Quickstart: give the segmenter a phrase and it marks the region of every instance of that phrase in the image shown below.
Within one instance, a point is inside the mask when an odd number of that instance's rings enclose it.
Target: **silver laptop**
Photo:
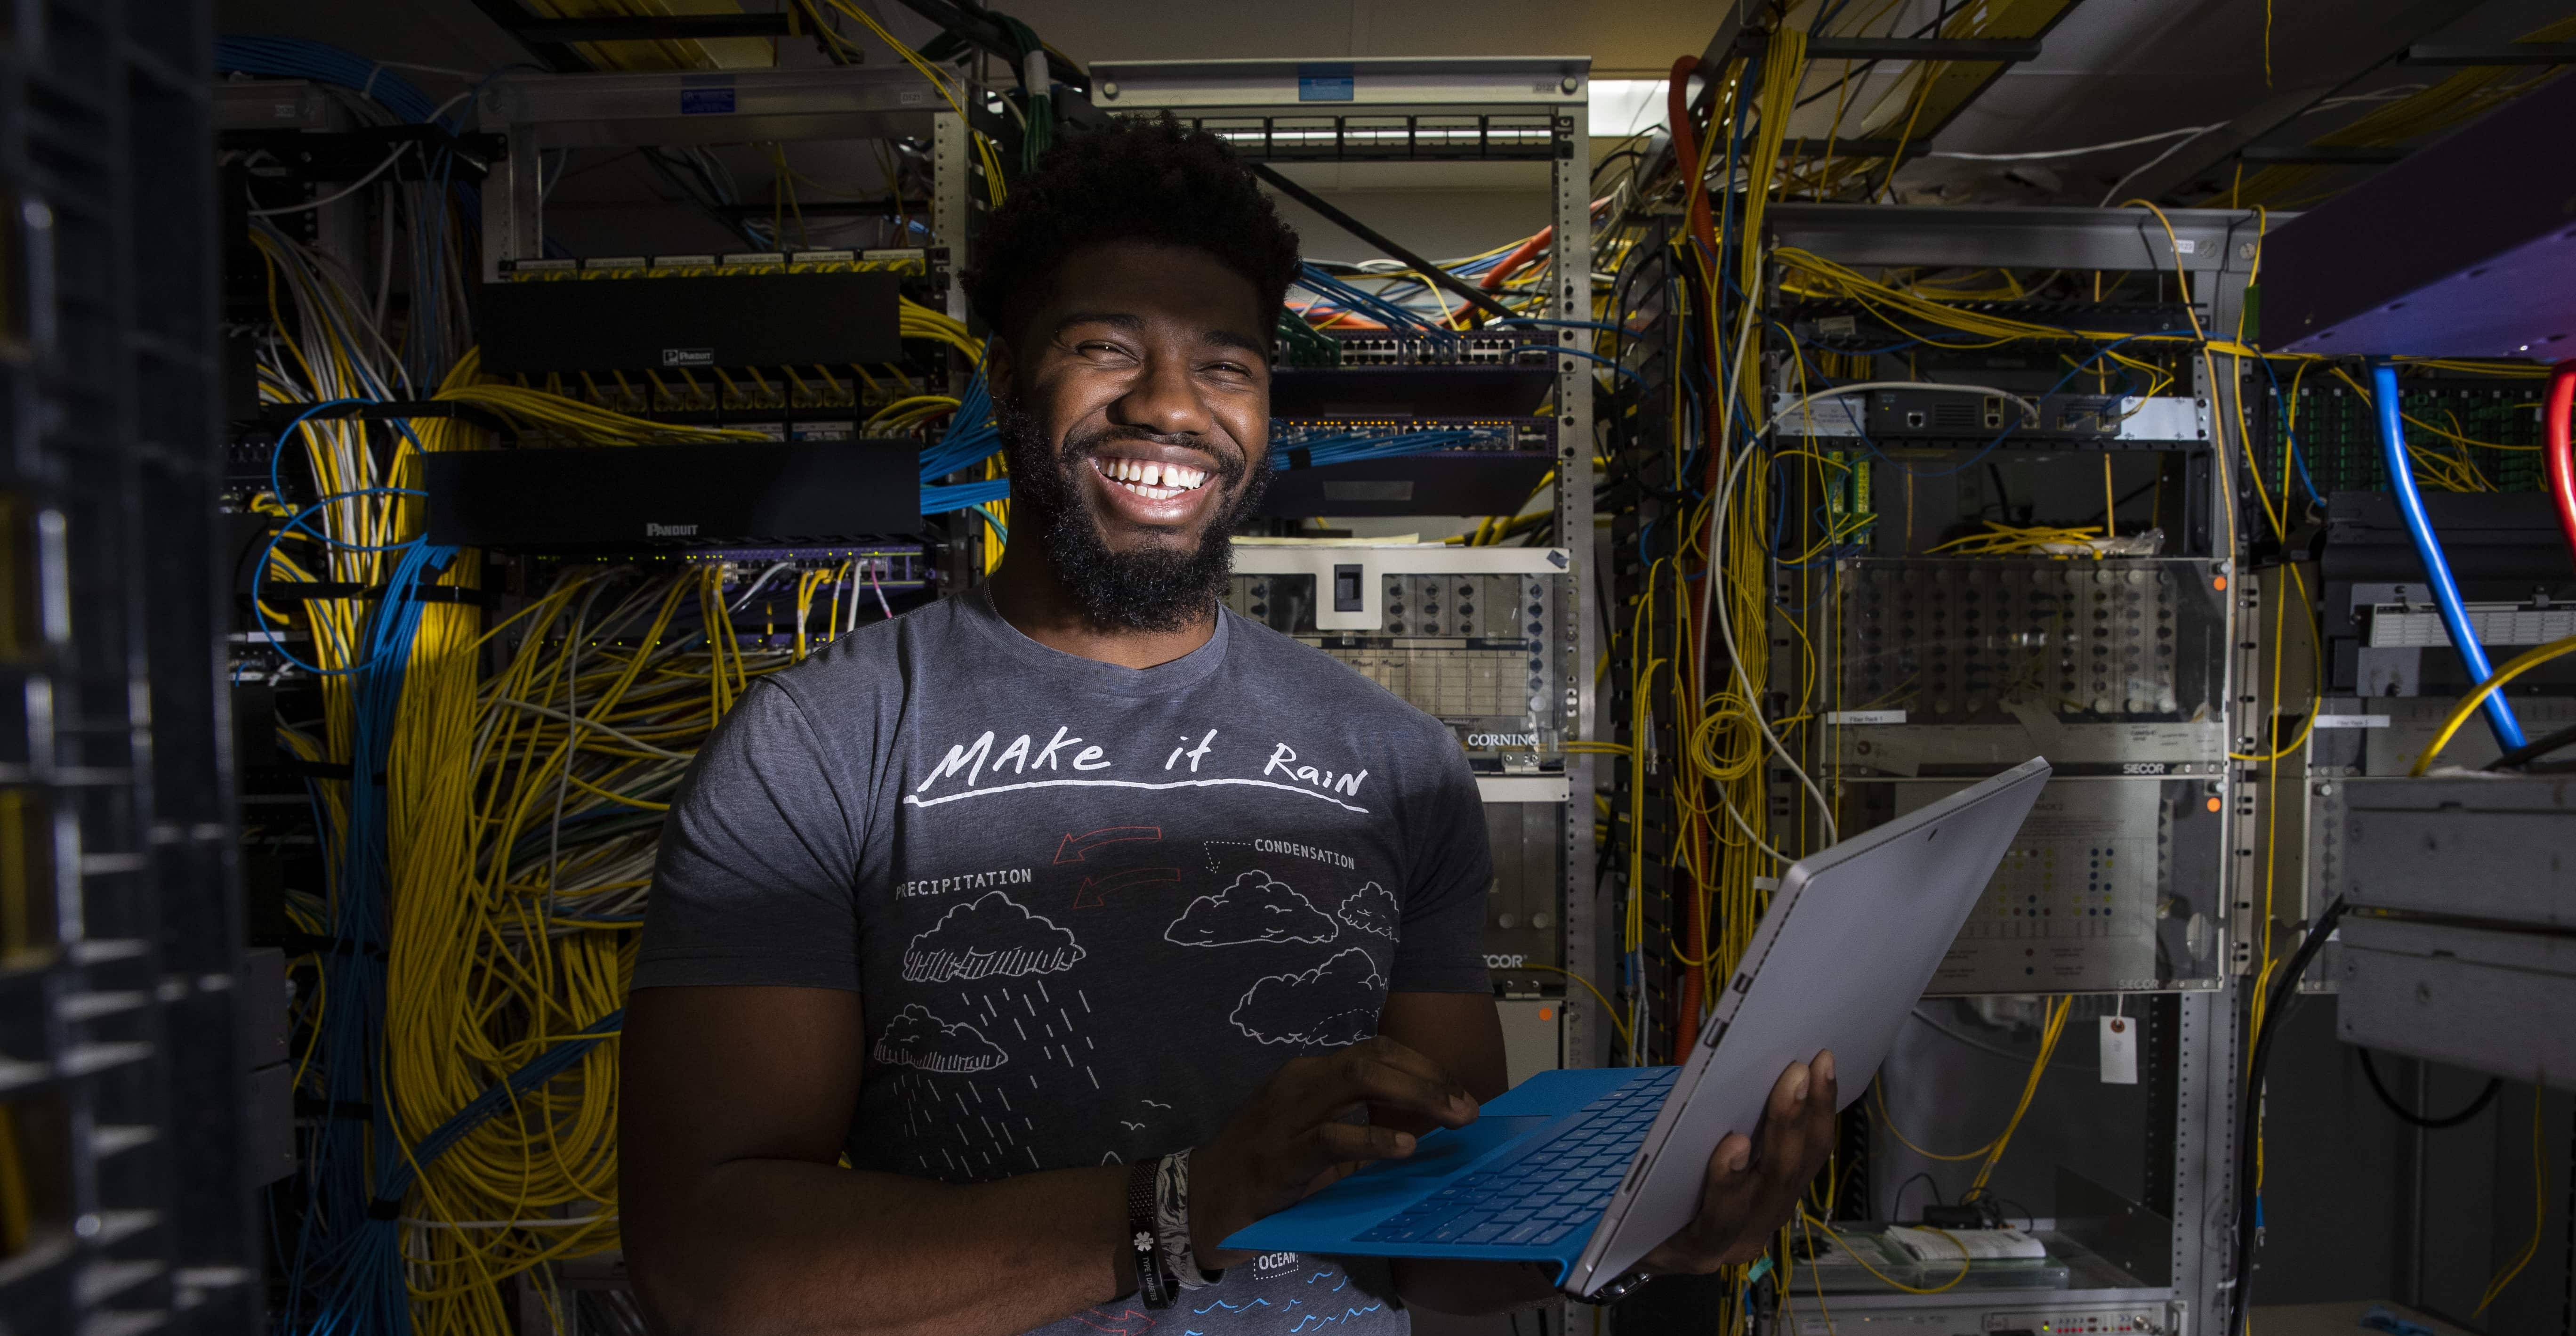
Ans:
[[[1550,1263],[1565,1293],[1595,1299],[1695,1214],[1714,1147],[1730,1132],[1754,1133],[1768,1094],[1784,1066],[1832,1050],[1843,1106],[1861,1097],[2001,861],[2052,772],[2045,759],[2036,759],[1798,862],[1790,868],[1688,1057],[1677,1067],[1587,1069],[1544,1073],[1485,1104],[1476,1123],[1425,1135],[1409,1159],[1375,1165],[1225,1239],[1232,1250]]]

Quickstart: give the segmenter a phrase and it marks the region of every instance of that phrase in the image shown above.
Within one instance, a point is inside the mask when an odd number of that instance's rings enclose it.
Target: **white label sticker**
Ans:
[[[1906,723],[1907,711],[1899,710],[1870,710],[1834,711],[1826,713],[1825,722],[1829,725],[1841,726],[1864,725],[1892,725]]]
[[[2177,238],[2174,243],[2175,251],[2179,254],[2187,255],[2196,253],[2196,239],[2190,238]]]
[[[2100,1065],[2101,1081],[2106,1084],[2134,1085],[2138,1083],[2137,1023],[2133,1019],[2117,1015],[2100,1019]]]
[[[2318,729],[2384,729],[2390,727],[2391,717],[2386,715],[2320,714],[2314,719],[2314,727]]]

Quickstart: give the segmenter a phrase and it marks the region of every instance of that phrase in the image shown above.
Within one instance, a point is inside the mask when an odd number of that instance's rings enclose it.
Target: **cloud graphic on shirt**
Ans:
[[[1400,910],[1394,895],[1373,880],[1344,900],[1335,913],[1341,923],[1357,930],[1391,940],[1397,938]]]
[[[1333,920],[1285,882],[1257,869],[1241,874],[1228,888],[1212,896],[1199,896],[1166,928],[1165,939],[1178,945],[1211,947],[1269,942],[1322,944],[1336,939],[1339,931]]]
[[[1263,977],[1252,985],[1229,1017],[1238,1030],[1261,1043],[1337,1047],[1361,1041],[1375,1034],[1387,984],[1366,951],[1353,946],[1307,972]]]
[[[944,1023],[920,1004],[908,1004],[888,1024],[871,1052],[875,1062],[909,1066],[925,1071],[945,1073],[970,1073],[990,1070],[1008,1062],[1008,1054],[969,1023]]]
[[[902,977],[908,982],[931,983],[1052,973],[1068,970],[1086,954],[1071,932],[1033,913],[998,890],[950,909],[934,927],[912,938],[902,958]]]

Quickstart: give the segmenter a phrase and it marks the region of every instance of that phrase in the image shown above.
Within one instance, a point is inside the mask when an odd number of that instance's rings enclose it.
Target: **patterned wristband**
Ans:
[[[1157,1243],[1157,1207],[1155,1181],[1159,1170],[1155,1163],[1141,1161],[1130,1167],[1127,1186],[1128,1228],[1127,1242],[1132,1252],[1140,1295],[1148,1309],[1162,1309],[1172,1306],[1176,1288],[1166,1270]]]
[[[1166,1269],[1183,1290],[1194,1290],[1218,1283],[1224,1275],[1223,1269],[1202,1270],[1196,1263],[1191,1234],[1189,1204],[1189,1151],[1185,1149],[1161,1158],[1155,1173],[1155,1210],[1156,1236]]]

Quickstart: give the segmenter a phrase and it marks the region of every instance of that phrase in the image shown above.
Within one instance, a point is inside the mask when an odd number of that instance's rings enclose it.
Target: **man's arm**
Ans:
[[[1480,1105],[1509,1088],[1500,1020],[1491,993],[1391,993],[1380,1016],[1380,1034],[1424,1055],[1466,1089]],[[1397,1289],[1405,1303],[1438,1312],[1467,1315],[1507,1311],[1540,1303],[1554,1292],[1553,1275],[1547,1268],[1523,1264],[1404,1258],[1392,1266]],[[1372,1107],[1372,1121],[1419,1135],[1431,1127],[1399,1111]]]
[[[1046,1171],[967,1186],[836,1167],[858,1094],[864,1036],[859,995],[845,990],[784,987],[659,987],[632,994],[621,1047],[621,1210],[631,1276],[658,1329],[680,1336],[811,1336],[849,1332],[1019,1333],[1134,1291],[1133,1259],[1126,1246],[1125,1166]],[[1325,1056],[1291,1059],[1193,1160],[1193,1210],[1203,1258],[1221,1258],[1214,1241],[1370,1161],[1410,1154],[1414,1137],[1388,1128],[1338,1122],[1340,1112],[1364,1103],[1428,1127],[1470,1122],[1475,1104],[1415,1054],[1372,1040]]]
[[[1125,1247],[1124,1169],[1115,1166],[1034,1173],[970,1187],[836,1166],[858,1093],[863,1032],[859,995],[820,987],[642,988],[630,997],[621,1049],[621,1221],[631,1274],[657,1329],[678,1336],[867,1332],[1019,1333],[1133,1291],[1133,1266]]]

